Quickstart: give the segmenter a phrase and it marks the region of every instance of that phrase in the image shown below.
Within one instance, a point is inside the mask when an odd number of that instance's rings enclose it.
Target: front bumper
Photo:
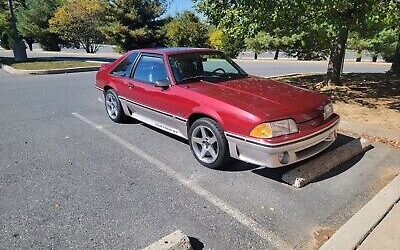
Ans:
[[[262,166],[273,168],[284,166],[306,159],[315,155],[327,148],[334,142],[337,136],[336,129],[339,123],[339,118],[336,122],[325,128],[311,135],[301,138],[299,138],[291,142],[274,145],[275,144],[267,144],[248,138],[229,133],[225,133],[228,143],[231,157],[238,159],[242,161]]]

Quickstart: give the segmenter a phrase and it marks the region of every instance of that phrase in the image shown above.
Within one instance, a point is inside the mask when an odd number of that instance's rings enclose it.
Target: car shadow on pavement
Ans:
[[[133,125],[131,124],[136,125],[143,125],[143,122],[137,120],[129,117],[122,122],[119,124],[125,125],[123,124]]]
[[[282,180],[282,176],[287,172],[300,166],[305,163],[326,153],[344,145],[356,139],[356,138],[339,133],[335,141],[332,145],[319,154],[308,159],[294,164],[277,168],[272,168],[264,167],[248,163],[233,159],[228,165],[221,169],[215,171],[230,172],[235,172],[250,171],[255,174],[284,184],[288,184]],[[352,167],[358,162],[362,159],[365,153],[362,153],[343,163],[334,168],[315,179],[310,182],[313,183],[325,180],[340,174],[346,171]],[[132,120],[130,124],[139,124],[164,135],[172,138],[180,142],[189,145],[187,140],[159,129],[146,124],[142,123]]]
[[[139,121],[139,124],[147,128],[157,132],[171,138],[175,139],[175,140],[185,144],[189,145],[188,140],[185,139],[176,135],[169,133],[165,131],[144,123],[140,123]]]

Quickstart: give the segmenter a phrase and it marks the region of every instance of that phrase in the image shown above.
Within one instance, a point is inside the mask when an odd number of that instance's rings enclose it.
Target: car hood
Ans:
[[[196,92],[221,101],[246,111],[266,120],[273,120],[287,118],[294,118],[298,124],[315,118],[323,114],[323,106],[329,102],[329,98],[318,93],[307,90],[284,83],[264,78],[251,76],[243,79],[237,79],[214,83],[203,81],[187,84],[188,89]]]

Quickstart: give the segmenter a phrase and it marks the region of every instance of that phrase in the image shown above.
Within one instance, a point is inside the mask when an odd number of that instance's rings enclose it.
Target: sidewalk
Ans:
[[[355,249],[370,250],[400,250],[400,175],[399,175],[385,187],[341,227],[337,231],[320,249],[325,250],[351,250]]]
[[[384,218],[373,230],[361,244],[357,249],[359,250],[363,250],[378,249],[382,250],[395,249],[400,249],[400,203],[398,202]]]

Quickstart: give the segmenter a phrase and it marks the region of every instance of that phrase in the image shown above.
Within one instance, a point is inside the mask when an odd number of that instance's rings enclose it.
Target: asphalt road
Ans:
[[[393,168],[397,168],[400,157],[397,151],[378,144],[374,149],[302,189],[295,189],[278,180],[285,169],[272,170],[234,161],[225,171],[208,170],[195,161],[186,142],[141,124],[114,124],[107,118],[103,104],[98,101],[99,92],[93,88],[95,73],[82,73],[62,75],[34,76],[9,75],[0,70],[0,249],[139,249],[178,229],[193,237],[206,249],[273,249],[279,244],[297,248],[307,248],[312,245],[316,230],[322,227],[336,229],[348,219],[387,183],[386,174]],[[350,139],[341,135],[337,145]]]
[[[272,76],[296,73],[326,73],[328,61],[299,61],[291,59],[282,59],[278,60],[264,59],[256,60],[240,59],[236,61],[247,73],[260,76]],[[67,59],[76,59],[97,60],[109,62],[114,60],[120,56],[113,52],[110,47],[105,47],[103,50],[96,54],[92,54],[92,55],[84,53],[80,50],[66,49],[59,53],[57,52],[44,52],[40,50],[36,50],[32,52],[28,51],[28,57],[32,58],[39,57],[59,57]],[[353,59],[345,61],[343,72],[347,73],[352,72],[360,73],[364,72],[373,73],[382,73],[388,71],[391,65],[392,64],[380,62],[376,63],[368,62],[355,63]],[[0,57],[12,57],[12,51],[0,50]]]

